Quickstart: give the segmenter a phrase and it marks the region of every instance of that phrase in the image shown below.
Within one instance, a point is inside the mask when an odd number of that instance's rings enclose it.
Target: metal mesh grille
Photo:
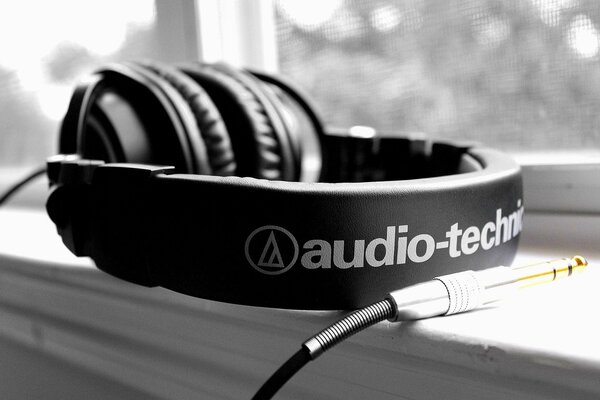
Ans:
[[[368,1],[323,0],[315,3],[278,0],[276,4],[277,34],[281,72],[299,83],[315,100],[327,122],[336,125],[370,125],[384,130],[426,132],[436,136],[470,139],[511,150],[600,148],[600,54],[600,2],[574,0],[444,1],[425,0],[397,1],[372,0]]]

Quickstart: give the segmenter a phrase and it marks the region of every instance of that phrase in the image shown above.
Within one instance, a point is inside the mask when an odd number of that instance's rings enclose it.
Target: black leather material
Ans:
[[[48,214],[55,223],[66,246],[77,256],[91,256],[98,268],[120,278],[145,286],[160,286],[198,297],[241,304],[283,308],[312,309],[345,309],[361,307],[383,298],[389,291],[456,271],[510,264],[515,254],[522,226],[523,209],[520,166],[500,152],[456,141],[432,140],[425,137],[369,137],[324,131],[319,117],[302,95],[279,79],[265,75],[234,72],[228,67],[183,67],[195,83],[191,84],[163,69],[122,64],[102,69],[76,89],[62,127],[60,149],[78,155],[61,155],[49,160],[48,174],[53,190],[47,203]],[[189,106],[197,85],[201,85],[218,109],[231,140],[238,175],[252,177],[213,176],[191,172],[215,170],[209,154],[189,134],[199,127]],[[307,154],[318,159],[323,168],[307,173]],[[108,162],[90,160],[85,157],[98,157]],[[310,182],[285,182],[293,178]]]
[[[89,243],[79,244],[78,248],[87,249],[99,268],[123,279],[150,286],[158,285],[183,293],[204,298],[235,303],[282,308],[315,309],[345,309],[361,307],[384,296],[388,291],[453,272],[510,264],[517,249],[522,217],[521,169],[506,156],[493,150],[478,148],[464,153],[457,167],[471,172],[412,180],[350,183],[295,183],[247,178],[192,175],[163,175],[158,167],[111,164],[97,168],[93,175],[89,205],[88,221],[78,225],[89,226],[90,232],[64,236],[92,237]],[[473,171],[473,161],[480,166]]]
[[[300,170],[299,180],[305,182],[317,182],[321,174],[322,156],[320,142],[325,135],[323,122],[308,98],[298,87],[281,77],[253,71],[248,72],[259,79],[265,84],[270,86],[274,93],[285,106],[286,116],[292,119],[289,124],[290,141],[295,158]]]
[[[175,68],[154,62],[145,61],[141,64],[161,77],[174,87],[186,101],[194,116],[199,131],[207,150],[208,161],[212,170],[211,175],[226,176],[235,174],[236,166],[232,148],[225,125],[219,112],[205,90],[189,77]]]
[[[182,129],[182,139],[187,145],[191,167],[186,173],[211,174],[212,170],[209,164],[206,146],[200,134],[195,117],[192,112],[187,103],[179,91],[166,81],[144,67],[138,64],[128,62],[127,66],[146,79],[146,85],[158,92],[160,92],[171,106],[175,117],[180,122]]]
[[[292,148],[290,128],[283,117],[283,106],[276,95],[272,92],[268,86],[264,85],[261,81],[245,71],[236,69],[225,63],[218,63],[214,64],[203,64],[205,68],[214,68],[230,76],[242,85],[247,91],[253,95],[255,101],[261,108],[255,109],[267,117],[266,121],[270,124],[271,129],[264,131],[269,141],[274,138],[277,144],[275,151],[280,158],[280,162],[281,174],[280,179],[290,181],[297,181],[299,177],[299,167],[296,162]],[[259,146],[259,151],[267,153],[260,155],[266,158],[273,157],[270,153],[274,150],[269,146]],[[258,141],[263,141],[267,139],[259,137]]]
[[[185,65],[180,68],[207,91],[222,115],[230,137],[237,165],[236,175],[270,179],[283,179],[282,158],[273,122],[270,118],[261,99],[257,97],[255,93],[236,79],[218,69],[205,65]]]
[[[98,138],[98,134],[110,130],[120,135],[130,135],[134,132],[138,132],[138,140],[130,143],[145,147],[131,152],[137,157],[123,159],[119,158],[105,160],[112,162],[146,162],[173,165],[181,172],[195,170],[195,164],[182,121],[170,100],[145,77],[123,64],[115,64],[101,69],[85,81],[78,85],[72,97],[61,127],[59,149],[60,153],[77,153],[85,157],[96,157],[98,153],[118,155],[128,153],[112,149],[98,150],[88,146],[89,139],[88,134],[94,135],[93,142],[117,147],[129,143],[121,137],[117,142],[108,137]],[[136,114],[130,118],[138,122],[132,125],[123,120],[116,121],[120,126],[100,127],[88,131],[89,120],[98,105],[108,93],[116,94],[132,105],[132,111]],[[96,116],[96,123],[100,120]],[[139,125],[142,125],[141,133]]]
[[[160,285],[185,294],[229,302],[274,307],[308,309],[351,309],[365,306],[382,298],[387,292],[441,275],[468,269],[475,270],[500,265],[510,265],[517,248],[518,237],[486,250],[480,249],[472,254],[451,258],[447,249],[439,249],[425,262],[396,263],[399,237],[407,237],[409,242],[418,235],[427,234],[434,238],[436,244],[449,239],[445,236],[455,223],[462,232],[473,225],[481,230],[489,221],[496,221],[499,208],[504,218],[519,208],[518,202],[521,198],[519,169],[494,166],[478,172],[413,181],[349,184],[292,184],[237,178],[223,179],[174,175],[157,177],[149,184],[153,193],[167,194],[154,197],[151,204],[152,225],[160,228],[147,237],[146,257],[149,275]],[[249,236],[258,229],[272,226],[283,228],[293,235],[299,248],[297,257],[290,269],[280,274],[266,275],[254,269],[246,257],[245,248]],[[334,266],[335,241],[344,241],[344,260],[352,260],[356,240],[365,240],[363,246],[379,238],[388,242],[388,227],[393,227],[392,242],[396,248],[391,265],[355,267],[344,269]],[[303,249],[310,240],[319,240],[330,244],[332,255],[325,250],[323,268],[308,269],[300,263],[309,249]],[[249,250],[254,263],[276,264],[280,261],[273,247],[268,246],[268,227]],[[286,267],[295,253],[293,247],[286,243],[286,236],[275,232],[282,263]],[[492,164],[495,153],[483,150],[479,153]],[[408,234],[397,234],[397,226],[408,225]],[[210,213],[196,213],[198,204]],[[178,207],[179,212],[174,217],[168,210]],[[204,228],[198,232],[193,228],[201,223]],[[193,235],[181,235],[177,232],[197,232]],[[230,214],[230,209],[238,209],[240,213]],[[417,253],[422,255],[425,250],[417,248]]]

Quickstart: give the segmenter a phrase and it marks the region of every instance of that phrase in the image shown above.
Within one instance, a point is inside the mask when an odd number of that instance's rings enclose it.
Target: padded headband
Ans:
[[[318,125],[307,112],[297,126],[312,124],[323,156],[323,167],[318,184],[233,176],[223,177],[178,172],[177,167],[107,162],[63,154],[48,160],[48,175],[54,188],[46,206],[66,245],[78,256],[91,256],[98,268],[123,279],[146,286],[160,286],[193,296],[240,304],[299,309],[348,309],[367,305],[391,290],[455,271],[510,264],[516,251],[523,215],[521,168],[506,155],[495,150],[447,141],[436,141],[415,137],[363,137],[316,132]],[[292,161],[302,160],[302,139],[292,144],[294,131],[288,130],[288,150],[294,147]],[[308,108],[289,95],[276,108],[296,100],[295,106],[283,112],[297,113]],[[279,91],[289,90],[264,78],[262,82]]]

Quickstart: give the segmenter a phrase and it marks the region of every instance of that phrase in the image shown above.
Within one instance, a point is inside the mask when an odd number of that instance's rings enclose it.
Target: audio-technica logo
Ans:
[[[284,273],[294,265],[299,255],[299,248],[298,243],[293,235],[287,230],[278,226],[272,225],[263,226],[253,231],[248,237],[245,244],[245,254],[248,261],[256,270],[262,273],[270,275],[275,275]]]
[[[480,226],[461,226],[457,223],[452,224],[445,234],[445,240],[436,240],[432,235],[425,233],[413,234],[406,224],[386,226],[384,237],[376,237],[371,240],[359,239],[347,244],[345,240],[335,240],[311,239],[303,243],[301,258],[299,245],[295,237],[286,229],[273,225],[262,226],[251,232],[245,243],[245,253],[248,263],[259,272],[270,275],[277,275],[286,272],[295,264],[299,257],[301,266],[309,270],[337,268],[341,269],[403,265],[408,262],[421,263],[428,261],[437,251],[447,251],[449,257],[454,258],[472,254],[479,250],[487,251],[518,236],[521,232],[524,208],[520,199],[517,202],[517,209],[508,215],[503,215],[503,209],[496,209],[495,218]]]

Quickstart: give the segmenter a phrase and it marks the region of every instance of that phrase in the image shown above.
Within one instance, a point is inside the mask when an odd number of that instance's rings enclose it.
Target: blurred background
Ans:
[[[339,125],[366,124],[389,130],[420,131],[444,137],[473,139],[507,150],[549,150],[600,147],[600,84],[599,51],[600,2],[574,0],[442,1],[430,0],[396,1],[373,0],[368,2],[333,0],[320,1],[321,6],[310,12],[300,1],[280,0],[276,5],[278,46],[281,72],[299,82],[313,95],[328,121]]]
[[[272,68],[293,80],[313,97],[327,123],[338,125],[366,125],[399,132],[424,132],[437,136],[474,140],[512,152],[534,151],[549,155],[564,151],[600,154],[600,2],[585,0],[480,0],[458,1],[428,0],[388,1],[319,0],[315,1],[273,0],[259,1],[271,22],[275,59]],[[166,61],[188,61],[201,58],[200,44],[188,45],[212,20],[205,15],[198,26],[189,22],[209,8],[218,14],[224,2],[230,7],[237,1],[200,0],[196,2],[139,0],[116,1],[31,0],[0,3],[0,169],[4,172],[42,164],[56,149],[58,128],[76,81],[106,61],[148,58]],[[236,23],[221,22],[220,30],[237,30]],[[202,39],[204,50],[211,39],[206,33]],[[196,13],[189,16],[190,3]]]

